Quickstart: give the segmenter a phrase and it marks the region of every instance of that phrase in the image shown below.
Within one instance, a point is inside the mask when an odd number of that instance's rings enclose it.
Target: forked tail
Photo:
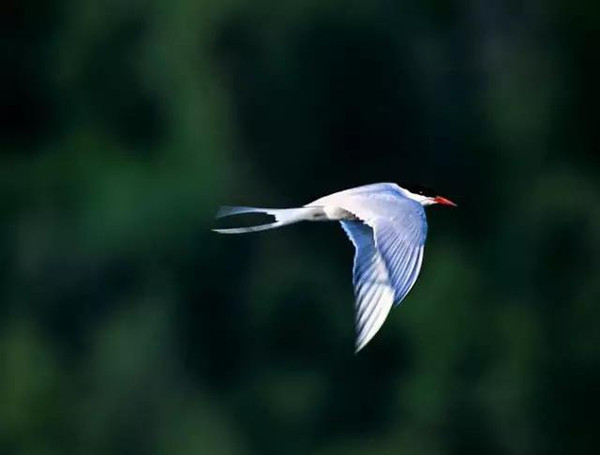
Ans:
[[[291,224],[306,220],[314,220],[322,210],[318,207],[306,207],[283,209],[273,209],[252,207],[234,206],[222,206],[216,214],[216,219],[237,215],[256,213],[271,215],[275,218],[274,222],[259,225],[237,228],[211,229],[215,232],[223,234],[237,234],[261,231],[272,229]]]

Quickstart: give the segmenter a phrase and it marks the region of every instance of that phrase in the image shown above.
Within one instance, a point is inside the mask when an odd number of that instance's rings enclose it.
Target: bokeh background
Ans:
[[[2,5],[0,205],[0,454],[299,454],[333,455],[434,454],[592,454],[597,449],[600,399],[600,198],[598,104],[600,13],[597,1],[577,1],[291,0],[49,1],[11,0]],[[429,184],[460,205],[456,210],[430,208],[428,248],[420,280],[401,308],[395,309],[374,341],[358,356],[353,355],[352,247],[337,224],[305,224],[247,236],[219,236],[209,231],[218,204],[295,207],[330,192],[366,183],[407,180]]]

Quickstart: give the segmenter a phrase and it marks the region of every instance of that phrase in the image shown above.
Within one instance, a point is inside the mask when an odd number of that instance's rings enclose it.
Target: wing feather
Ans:
[[[375,246],[373,231],[370,227],[359,221],[341,221],[342,226],[355,247],[355,253],[353,271],[353,278],[356,300],[355,308],[356,316],[356,352],[362,349],[378,331],[385,320],[394,302],[394,291],[391,286],[385,262]]]
[[[375,243],[386,265],[394,292],[396,306],[400,304],[415,284],[421,267],[426,231],[424,232],[421,223],[401,223],[394,219],[376,218],[368,223],[373,227]]]
[[[356,299],[356,351],[362,349],[380,329],[392,306],[400,304],[415,284],[421,268],[425,241],[427,233],[427,224],[423,207],[418,203],[408,199],[395,192],[393,188],[378,188],[365,193],[334,195],[335,199],[327,202],[335,203],[355,216],[358,220],[344,220],[340,222],[356,249],[353,270],[353,281]]]

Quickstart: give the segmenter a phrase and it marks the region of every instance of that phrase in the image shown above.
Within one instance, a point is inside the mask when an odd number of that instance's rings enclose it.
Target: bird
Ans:
[[[375,183],[336,192],[313,201],[301,207],[276,209],[242,206],[221,206],[216,215],[216,219],[232,216],[256,213],[270,215],[275,219],[269,223],[245,227],[212,229],[219,234],[238,234],[268,230],[304,221],[338,221],[355,248],[353,264],[353,283],[355,299],[355,353],[361,351],[379,331],[392,308],[401,304],[416,282],[422,265],[428,226],[424,208],[431,205],[458,206],[454,202],[438,195],[428,186],[417,184]]]

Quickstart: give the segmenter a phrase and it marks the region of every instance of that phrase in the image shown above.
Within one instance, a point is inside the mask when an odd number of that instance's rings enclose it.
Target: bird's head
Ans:
[[[445,205],[455,207],[458,205],[448,199],[438,195],[436,193],[433,189],[424,185],[416,184],[408,184],[401,184],[401,188],[405,196],[420,203],[423,206],[436,205],[434,204]]]

